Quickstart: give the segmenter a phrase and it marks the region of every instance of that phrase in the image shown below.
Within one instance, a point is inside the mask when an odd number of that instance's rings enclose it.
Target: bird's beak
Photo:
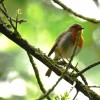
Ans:
[[[84,29],[82,26],[81,30]]]
[[[82,27],[80,28],[79,29],[79,30],[83,30],[85,28]]]

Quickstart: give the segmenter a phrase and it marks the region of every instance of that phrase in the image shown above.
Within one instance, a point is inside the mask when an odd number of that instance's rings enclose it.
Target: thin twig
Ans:
[[[80,75],[81,79],[83,80],[84,84],[88,86],[88,83],[85,77],[83,76],[85,75]],[[79,70],[72,65],[69,67],[73,69],[77,72],[81,72]]]
[[[75,87],[76,83],[77,82],[74,82],[70,90],[69,91],[69,95]]]
[[[87,87],[94,88],[100,88],[100,86],[89,86]]]
[[[12,27],[13,27],[14,31],[17,31],[16,28],[12,22],[12,20],[10,16],[8,15],[6,7],[4,5],[4,3],[2,7],[3,7],[3,10],[0,6],[0,9],[4,15],[5,15]]]
[[[73,99],[71,100],[75,100],[79,92],[78,89]]]
[[[99,1],[97,0],[93,0],[93,1],[98,8],[100,5]]]
[[[85,75],[80,75],[80,76],[85,84],[86,85],[88,86],[88,84],[85,77],[83,76]],[[77,72],[78,72],[80,71],[71,64],[70,68],[76,71]],[[67,63],[63,61],[57,62],[59,65],[66,65]]]
[[[43,93],[46,93],[46,91],[41,81],[38,70],[31,55],[31,53],[30,55],[27,51],[27,54],[29,58],[30,61],[35,73],[36,78],[40,88]],[[46,97],[48,98],[46,99],[51,100],[49,96]]]
[[[100,64],[100,61],[97,62],[92,64],[85,68],[81,71],[76,74],[75,76],[77,77],[81,75],[92,68]]]
[[[18,21],[18,12],[16,12],[16,26],[15,27],[17,31]]]
[[[64,9],[64,10],[68,10],[67,11],[75,16],[83,19],[96,24],[100,23],[100,20],[94,20],[96,19],[86,17],[76,13],[76,12],[71,9],[62,3],[60,2],[62,1],[57,0],[52,0]]]
[[[18,23],[20,24],[24,22],[28,22],[27,21],[26,19],[18,19],[17,22]],[[16,22],[16,19],[12,18],[11,17],[12,21]]]
[[[73,75],[74,72],[77,67],[78,63],[77,63],[74,68],[70,74],[71,75]]]
[[[7,10],[3,2],[1,4],[5,11],[7,12]]]

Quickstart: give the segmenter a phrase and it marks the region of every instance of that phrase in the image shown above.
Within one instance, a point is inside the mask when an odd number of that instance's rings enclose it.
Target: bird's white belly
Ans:
[[[81,50],[78,46],[77,49],[74,51],[75,47],[76,46],[70,47],[66,50],[59,51],[62,52],[62,57],[65,58],[70,58],[73,54],[75,51],[75,55],[77,55],[80,51]]]
[[[75,55],[76,55],[80,52],[81,48],[80,47],[76,47],[78,48],[74,51],[75,47],[75,45],[71,46],[67,48],[60,48],[55,51],[55,59],[66,58],[70,58],[73,54],[75,51]],[[58,50],[59,50],[59,51],[58,52]]]

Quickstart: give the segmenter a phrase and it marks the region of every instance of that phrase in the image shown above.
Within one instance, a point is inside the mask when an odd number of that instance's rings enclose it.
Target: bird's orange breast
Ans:
[[[80,35],[78,45],[81,49],[82,48],[84,41],[82,34],[82,31],[76,32],[78,31],[74,31],[72,37],[72,43],[75,44],[77,40],[78,35]]]

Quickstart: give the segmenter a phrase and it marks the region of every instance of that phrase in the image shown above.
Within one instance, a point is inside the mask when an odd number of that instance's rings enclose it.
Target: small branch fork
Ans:
[[[3,2],[3,0],[2,1],[1,3],[0,1],[0,3],[2,7],[0,7],[0,10],[8,20],[10,24],[9,26],[13,28],[15,32],[16,30],[17,32],[17,23],[21,24],[22,23],[27,21],[22,19],[20,21],[18,18],[20,14],[21,14],[19,8],[17,11],[16,15],[16,19],[12,18],[8,15],[8,12]],[[13,23],[14,21],[16,25],[16,28]],[[0,19],[2,22],[1,18],[0,16]],[[5,22],[4,21],[4,23],[5,23]]]
[[[94,67],[95,67],[95,66],[100,64],[100,61],[98,61],[98,62],[91,65],[79,72],[80,71],[76,68],[75,69],[76,73],[77,71],[78,73],[75,74],[74,77],[70,75],[70,72],[69,74],[68,69],[69,69],[71,65],[72,67],[71,63],[73,59],[75,52],[77,44],[77,42],[75,48],[75,49],[71,58],[67,66],[66,67],[65,71],[62,72],[59,68],[59,65],[53,61],[53,60],[49,58],[43,53],[42,52],[40,49],[35,48],[35,47],[30,45],[27,41],[23,39],[17,29],[17,23],[19,19],[18,20],[18,15],[16,15],[15,23],[13,25],[12,19],[8,14],[6,7],[2,3],[2,8],[0,7],[1,12],[3,13],[8,20],[8,21],[13,29],[14,29],[14,32],[13,32],[6,27],[3,22],[4,21],[1,21],[0,26],[0,32],[6,36],[8,38],[18,45],[26,51],[28,55],[30,61],[35,72],[36,78],[40,87],[41,91],[45,94],[38,99],[39,100],[40,100],[46,97],[49,100],[51,100],[49,96],[49,93],[51,93],[60,81],[61,79],[65,79],[66,81],[72,85],[73,85],[75,81],[76,85],[75,86],[76,90],[77,90],[81,92],[89,98],[92,98],[94,100],[100,100],[100,95],[96,94],[93,90],[91,90],[89,86],[82,84],[77,78],[78,76],[82,76],[84,73],[85,72]],[[33,60],[32,56],[33,56],[40,61],[49,68],[53,71],[58,75],[60,75],[60,77],[53,87],[50,90],[46,91],[41,81],[38,70]],[[77,96],[73,97],[76,98],[76,97]],[[59,0],[55,0],[57,1]],[[16,35],[15,33],[16,31]]]
[[[97,62],[96,62],[83,69],[82,71],[78,72],[75,76],[77,77],[83,74],[94,67],[100,64],[100,61],[99,61]]]

